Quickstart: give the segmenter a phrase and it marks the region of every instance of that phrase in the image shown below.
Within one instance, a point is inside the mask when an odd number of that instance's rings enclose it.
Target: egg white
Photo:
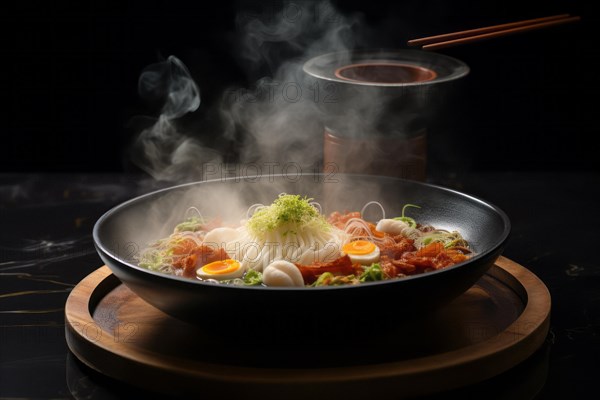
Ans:
[[[352,262],[353,263],[359,263],[363,265],[370,265],[379,261],[380,259],[380,251],[379,247],[375,246],[375,249],[370,253],[362,255],[358,255],[354,254],[346,253]]]

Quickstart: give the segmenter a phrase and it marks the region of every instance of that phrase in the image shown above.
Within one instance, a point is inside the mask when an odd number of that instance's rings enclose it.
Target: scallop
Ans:
[[[391,219],[381,219],[378,223],[375,230],[393,235],[397,235],[401,234],[409,238],[414,239],[421,236],[422,232],[415,228],[411,228],[408,224],[403,221],[399,220]]]
[[[283,260],[277,260],[268,265],[263,271],[263,283],[268,286],[289,287],[304,287],[304,280],[300,271],[293,263]]]
[[[382,232],[394,235],[402,234],[403,229],[410,227],[404,222],[399,220],[389,219],[381,219],[376,226],[376,230]]]

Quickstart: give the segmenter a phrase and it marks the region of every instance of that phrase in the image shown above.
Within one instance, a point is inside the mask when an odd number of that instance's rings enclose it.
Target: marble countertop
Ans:
[[[0,398],[117,398],[127,394],[141,394],[136,389],[102,376],[80,363],[67,349],[64,332],[64,304],[72,288],[83,278],[102,264],[94,248],[91,232],[95,222],[105,211],[125,200],[165,186],[138,176],[113,174],[0,174],[0,342]],[[600,369],[600,264],[594,243],[598,205],[600,201],[600,174],[584,173],[518,172],[490,173],[479,172],[432,182],[483,198],[502,208],[510,217],[513,228],[504,255],[533,271],[549,288],[553,303],[550,332],[544,345],[526,361],[501,375],[471,387],[461,389],[453,394],[492,398],[583,398],[595,388]]]

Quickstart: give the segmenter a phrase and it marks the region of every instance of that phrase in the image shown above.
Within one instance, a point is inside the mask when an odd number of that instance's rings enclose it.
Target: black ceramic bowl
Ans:
[[[328,332],[333,327],[367,333],[383,319],[394,320],[410,315],[428,313],[464,292],[476,282],[501,254],[510,230],[510,221],[500,209],[482,200],[453,190],[427,184],[388,177],[337,174],[332,176],[305,174],[292,176],[272,175],[249,179],[239,178],[202,182],[177,186],[137,197],[110,210],[97,221],[93,234],[95,245],[100,256],[118,278],[134,292],[153,306],[178,319],[216,329],[250,332],[254,330],[279,329],[283,332],[297,332],[306,328],[313,332]],[[241,287],[214,284],[153,272],[137,266],[136,257],[148,243],[171,233],[175,224],[183,219],[188,207],[196,207],[206,216],[218,216],[239,221],[249,206],[256,203],[270,204],[281,192],[306,195],[321,203],[325,214],[335,211],[360,210],[369,201],[377,200],[384,206],[388,217],[399,216],[403,205],[410,203],[422,207],[408,209],[408,214],[419,222],[450,230],[458,230],[471,245],[477,254],[465,262],[445,269],[401,279],[339,287],[295,288]],[[375,208],[369,208],[374,220],[382,217]]]

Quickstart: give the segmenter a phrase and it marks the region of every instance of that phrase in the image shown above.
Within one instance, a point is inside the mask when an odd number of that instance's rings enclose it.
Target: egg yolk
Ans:
[[[376,245],[370,242],[363,240],[357,240],[348,243],[342,247],[345,254],[360,255],[364,255],[369,254],[375,251]]]
[[[368,225],[372,234],[376,237],[378,238],[382,238],[385,236],[384,232],[377,231],[376,229],[376,225],[371,223],[368,223]]]
[[[240,265],[238,261],[231,259],[226,259],[224,260],[217,261],[204,265],[201,269],[204,273],[208,274],[217,275],[228,274],[234,272],[240,268]]]

